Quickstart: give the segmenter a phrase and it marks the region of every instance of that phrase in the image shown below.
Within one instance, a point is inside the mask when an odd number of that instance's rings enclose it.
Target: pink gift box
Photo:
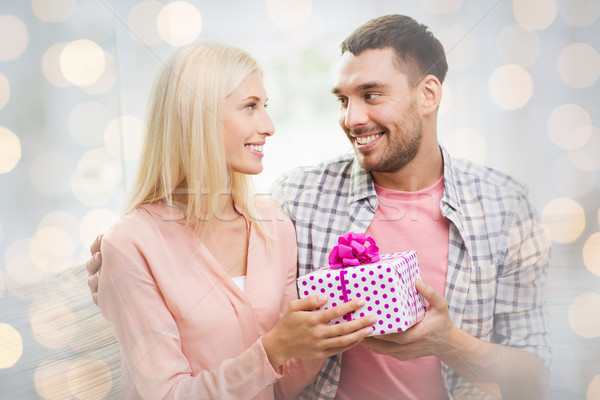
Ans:
[[[374,263],[336,269],[325,267],[297,279],[300,298],[312,295],[327,294],[328,302],[319,309],[327,309],[351,300],[355,298],[362,298],[366,300],[366,304],[355,311],[330,321],[330,325],[368,315],[376,315],[380,318],[374,326],[374,332],[370,336],[404,331],[424,318],[425,310],[425,301],[415,288],[415,279],[421,279],[416,251],[408,251],[382,255],[380,260]]]

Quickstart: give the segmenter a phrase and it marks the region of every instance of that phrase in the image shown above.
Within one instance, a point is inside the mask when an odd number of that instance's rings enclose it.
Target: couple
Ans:
[[[356,152],[313,168],[295,169],[277,180],[271,195],[276,204],[255,202],[248,175],[261,173],[264,143],[275,131],[265,108],[267,100],[260,69],[252,58],[242,50],[210,43],[188,46],[175,54],[157,77],[149,105],[147,135],[137,180],[124,216],[103,238],[92,245],[93,258],[87,264],[93,296],[113,328],[121,347],[124,390],[127,398],[258,398],[362,399],[543,398],[548,381],[550,356],[544,286],[550,251],[548,238],[537,223],[524,186],[496,170],[451,158],[437,142],[436,117],[447,66],[443,47],[427,28],[407,16],[389,15],[369,21],[354,31],[341,45],[341,61],[332,92],[340,104],[339,122]],[[336,326],[326,322],[363,306],[358,298],[328,310],[312,311],[327,301],[314,295],[298,301],[295,278],[327,264],[327,255],[342,233],[363,232],[375,239],[382,253],[416,249],[423,279],[415,287],[429,304],[423,320],[405,332],[369,337],[375,319],[369,315]]]

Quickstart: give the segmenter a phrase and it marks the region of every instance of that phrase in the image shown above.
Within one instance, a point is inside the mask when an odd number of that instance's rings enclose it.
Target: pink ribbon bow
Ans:
[[[367,236],[363,233],[353,233],[349,232],[339,237],[338,244],[332,250],[329,255],[329,262],[331,269],[337,269],[352,266],[356,266],[362,264],[375,262],[380,260],[379,249],[372,238]]]

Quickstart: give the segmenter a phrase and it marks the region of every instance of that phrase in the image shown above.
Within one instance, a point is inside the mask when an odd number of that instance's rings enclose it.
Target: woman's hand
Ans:
[[[326,310],[315,311],[327,302],[327,297],[314,295],[291,302],[277,325],[262,338],[263,346],[274,369],[278,368],[288,360],[295,357],[312,358],[325,358],[352,348],[374,331],[371,327],[378,319],[374,316],[367,316],[354,320],[329,326],[328,321],[340,317],[361,307],[366,303],[363,299],[356,299]]]

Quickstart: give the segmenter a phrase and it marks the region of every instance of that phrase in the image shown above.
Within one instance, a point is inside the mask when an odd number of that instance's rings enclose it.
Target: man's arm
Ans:
[[[544,363],[539,357],[525,350],[486,342],[476,338],[454,325],[449,317],[447,301],[433,287],[417,281],[416,287],[419,292],[429,303],[425,317],[422,321],[404,332],[368,338],[363,342],[364,346],[377,353],[387,354],[400,360],[409,360],[430,355],[435,356],[480,389],[498,398],[507,399],[542,399],[546,391],[549,380],[549,372]]]
[[[92,256],[86,263],[86,269],[88,273],[88,284],[91,294],[93,300],[96,305],[98,305],[97,295],[98,287],[98,280],[101,266],[102,262],[102,256],[100,250],[103,236],[101,233],[96,239],[90,246],[90,252]]]

